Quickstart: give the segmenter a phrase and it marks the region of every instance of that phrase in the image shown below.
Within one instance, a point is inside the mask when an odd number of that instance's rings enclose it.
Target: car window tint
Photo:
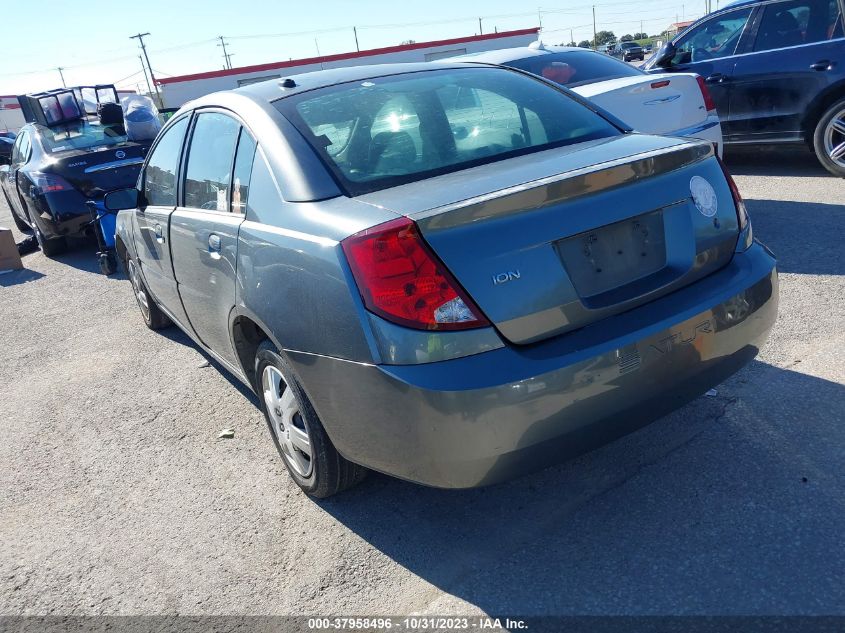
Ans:
[[[672,61],[673,65],[693,63],[730,56],[735,52],[741,36],[751,14],[751,7],[733,11],[705,22],[686,33],[675,45],[676,51]]]
[[[843,27],[843,14],[840,6],[838,0],[829,0],[828,5],[827,39],[842,38],[845,31],[845,27]]]
[[[255,152],[251,173],[249,188],[249,195],[247,200],[246,213],[248,219],[257,222],[265,222],[277,215],[283,203],[274,179],[268,167],[260,150]]]
[[[146,167],[144,179],[144,196],[147,204],[158,206],[176,206],[176,193],[177,173],[183,141],[189,120],[187,116],[178,121],[163,134],[153,150]]]
[[[614,126],[564,93],[528,76],[502,68],[480,67],[436,70],[375,78],[306,92],[277,101],[276,105],[294,124],[324,160],[351,196],[517,155],[619,134]],[[321,131],[329,123],[355,121],[344,151],[332,154]]]
[[[190,208],[220,211],[229,211],[229,191],[234,153],[240,127],[239,123],[231,117],[218,112],[204,112],[197,116],[188,150],[184,194],[184,206]]]
[[[127,142],[128,138],[122,125],[103,125],[86,121],[77,121],[50,128],[43,128],[40,134],[45,150],[51,153],[83,149],[94,149],[102,147],[112,146]]]
[[[755,52],[789,47],[827,40],[834,36],[839,15],[838,3],[827,0],[794,0],[764,6],[754,46]]]
[[[628,64],[603,54],[587,51],[566,51],[551,54],[535,56],[508,62],[505,65],[525,70],[565,86],[575,86],[624,77],[643,75],[643,72]]]
[[[28,132],[24,131],[17,138],[15,147],[13,149],[12,163],[24,162],[28,158],[28,154],[30,147],[29,136]]]
[[[238,145],[235,161],[232,197],[232,206],[231,211],[234,213],[245,214],[253,162],[256,151],[256,144],[253,138],[242,128]]]

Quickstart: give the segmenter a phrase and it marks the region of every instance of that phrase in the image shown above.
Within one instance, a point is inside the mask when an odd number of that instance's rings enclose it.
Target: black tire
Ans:
[[[55,238],[46,238],[41,232],[37,225],[34,225],[33,230],[40,249],[46,257],[51,258],[64,252],[67,245],[65,240],[63,237]]]
[[[32,230],[30,226],[20,218],[18,216],[8,197],[3,190],[4,199],[9,209],[14,223],[18,230],[25,233],[30,233]]]
[[[829,129],[834,119],[845,121],[845,99],[841,99],[828,108],[817,123],[813,138],[813,148],[820,163],[831,173],[836,176],[845,178],[845,157],[835,160],[829,155],[827,145]],[[841,143],[845,143],[845,133],[832,131],[832,141],[836,147]]]
[[[98,262],[101,274],[108,276],[114,274],[117,269],[117,260],[113,252],[103,252],[98,255]]]
[[[332,443],[308,398],[295,376],[288,362],[281,357],[272,343],[266,340],[259,346],[255,360],[255,381],[261,409],[264,414],[272,439],[292,479],[309,496],[317,498],[327,498],[351,487],[363,480],[367,473],[367,469],[351,462],[340,455]],[[297,467],[284,451],[279,439],[273,418],[270,413],[262,382],[265,370],[269,366],[276,368],[283,378],[285,384],[281,386],[280,395],[289,389],[293,392],[299,416],[296,424],[302,424],[310,442],[310,471],[304,475],[297,471]]]
[[[125,263],[126,269],[134,295],[143,319],[147,327],[152,330],[159,330],[171,326],[172,322],[168,316],[162,312],[149,293],[141,277],[136,263],[127,256]]]

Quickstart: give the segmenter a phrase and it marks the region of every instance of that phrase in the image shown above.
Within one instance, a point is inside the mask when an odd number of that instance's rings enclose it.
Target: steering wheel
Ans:
[[[692,57],[693,61],[699,61],[708,60],[714,58],[711,52],[704,48],[694,48],[692,51]]]

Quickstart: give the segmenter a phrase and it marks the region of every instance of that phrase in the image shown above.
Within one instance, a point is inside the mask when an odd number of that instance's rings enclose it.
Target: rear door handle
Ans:
[[[706,77],[705,80],[706,83],[722,83],[728,80],[728,79],[724,74],[720,73],[715,73]]]
[[[821,60],[813,64],[811,64],[810,69],[817,71],[822,71],[829,70],[832,66],[830,60]]]
[[[221,249],[221,240],[218,234],[211,233],[208,239],[209,251],[213,253],[219,253]]]
[[[160,243],[164,243],[163,230],[161,225],[159,224],[155,224],[154,229],[156,240]]]

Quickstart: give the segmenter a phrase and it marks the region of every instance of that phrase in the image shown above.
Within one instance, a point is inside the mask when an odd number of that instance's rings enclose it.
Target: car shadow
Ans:
[[[836,178],[822,167],[814,153],[802,145],[771,146],[766,145],[725,146],[724,159],[731,174],[742,176],[811,176]]]
[[[8,287],[34,281],[45,276],[41,273],[30,269],[23,268],[23,269],[7,272],[0,274],[0,287]]]
[[[158,334],[174,342],[193,349],[203,357],[213,369],[217,370],[243,397],[250,401],[254,405],[258,407],[259,403],[257,396],[225,367],[218,362],[198,345],[176,325],[174,325],[158,331]]]
[[[845,205],[757,199],[745,199],[754,234],[774,252],[778,261],[778,269],[782,272],[825,275],[845,274],[845,259],[842,255],[843,243],[842,237],[845,233]]]
[[[845,386],[756,361],[720,387],[716,397],[703,397],[637,432],[572,461],[508,483],[477,490],[455,491],[429,489],[373,473],[360,487],[318,504],[329,514],[401,566],[446,593],[496,616],[595,614],[691,614],[833,613],[845,606],[845,587],[836,581],[845,561],[841,545],[842,501],[838,493],[845,452],[845,432],[838,421],[845,418]],[[443,612],[443,602],[416,607]],[[774,396],[782,403],[779,409],[769,403]]]

